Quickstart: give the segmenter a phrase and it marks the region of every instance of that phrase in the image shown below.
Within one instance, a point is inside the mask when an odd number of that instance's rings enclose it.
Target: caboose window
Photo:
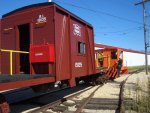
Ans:
[[[79,42],[78,43],[78,53],[81,54],[85,54],[85,43]]]
[[[117,59],[117,52],[111,52],[111,59]]]

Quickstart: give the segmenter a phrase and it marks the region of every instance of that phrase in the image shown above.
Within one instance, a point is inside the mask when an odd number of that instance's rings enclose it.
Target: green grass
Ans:
[[[125,109],[129,111],[129,113],[132,111],[130,110],[133,110],[137,112],[138,113],[150,113],[150,77],[148,80],[148,84],[143,84],[144,86],[147,85],[148,90],[145,92],[139,84],[140,80],[138,78],[137,80],[136,87],[135,91],[136,91],[135,97],[135,101],[133,105],[134,106],[130,106],[132,107]]]
[[[144,70],[145,69],[145,65],[140,65],[142,66],[128,66],[129,73],[130,72],[137,70]],[[150,70],[150,64],[148,67],[148,70]]]
[[[148,91],[146,92],[144,92],[142,88],[138,85],[138,82],[137,84],[136,96],[137,95],[136,101],[137,107],[136,105],[137,110],[136,108],[137,113],[150,113],[150,77],[148,80],[147,88],[148,86]]]

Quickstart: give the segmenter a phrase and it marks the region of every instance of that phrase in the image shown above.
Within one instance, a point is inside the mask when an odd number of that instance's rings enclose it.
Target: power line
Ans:
[[[138,30],[142,30],[144,28],[141,26],[137,27],[135,27],[122,30],[118,31],[106,32],[100,32],[96,30],[95,29],[95,33],[96,33],[106,36],[111,34],[112,35],[127,35],[134,32]]]
[[[139,26],[139,27],[128,28],[128,29],[120,30],[120,31],[112,31],[112,32],[101,32],[101,33],[105,33],[106,34],[106,33],[122,33],[122,32],[127,32],[127,31],[135,31],[135,30],[140,30],[144,28],[142,26]],[[99,33],[100,33],[100,32]]]
[[[100,11],[95,10],[83,7],[72,4],[65,2],[54,0],[54,1],[68,5],[78,8],[90,11],[96,13],[102,14],[108,16],[109,16],[122,20],[134,23],[139,24],[143,24],[143,23],[133,20],[126,18],[114,15],[106,12]]]

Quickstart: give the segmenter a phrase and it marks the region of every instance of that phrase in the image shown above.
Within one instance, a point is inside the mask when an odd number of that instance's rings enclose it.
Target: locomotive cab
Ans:
[[[108,73],[107,71],[112,69],[113,71],[108,74],[112,74],[114,76],[112,77],[117,77],[117,63],[120,57],[123,61],[122,65],[123,63],[121,70],[121,74],[126,74],[128,73],[128,69],[124,61],[123,56],[123,50],[118,48],[102,48],[104,49],[99,49],[95,50],[95,56],[96,68],[98,72],[99,70],[99,68],[103,68],[104,72],[104,73]],[[99,57],[99,55],[100,53],[101,57]]]

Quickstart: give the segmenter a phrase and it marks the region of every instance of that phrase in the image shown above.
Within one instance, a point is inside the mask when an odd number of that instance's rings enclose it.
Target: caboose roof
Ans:
[[[65,9],[57,4],[53,2],[44,2],[46,3],[41,3],[29,5],[21,8],[19,8],[10,12],[3,15],[2,18],[4,18],[11,15],[16,13],[20,11],[26,10],[26,9],[39,7],[44,6],[49,6],[54,5],[63,10],[67,13],[74,17],[82,22],[87,24],[92,27],[92,25],[86,21],[82,19],[76,15]]]

